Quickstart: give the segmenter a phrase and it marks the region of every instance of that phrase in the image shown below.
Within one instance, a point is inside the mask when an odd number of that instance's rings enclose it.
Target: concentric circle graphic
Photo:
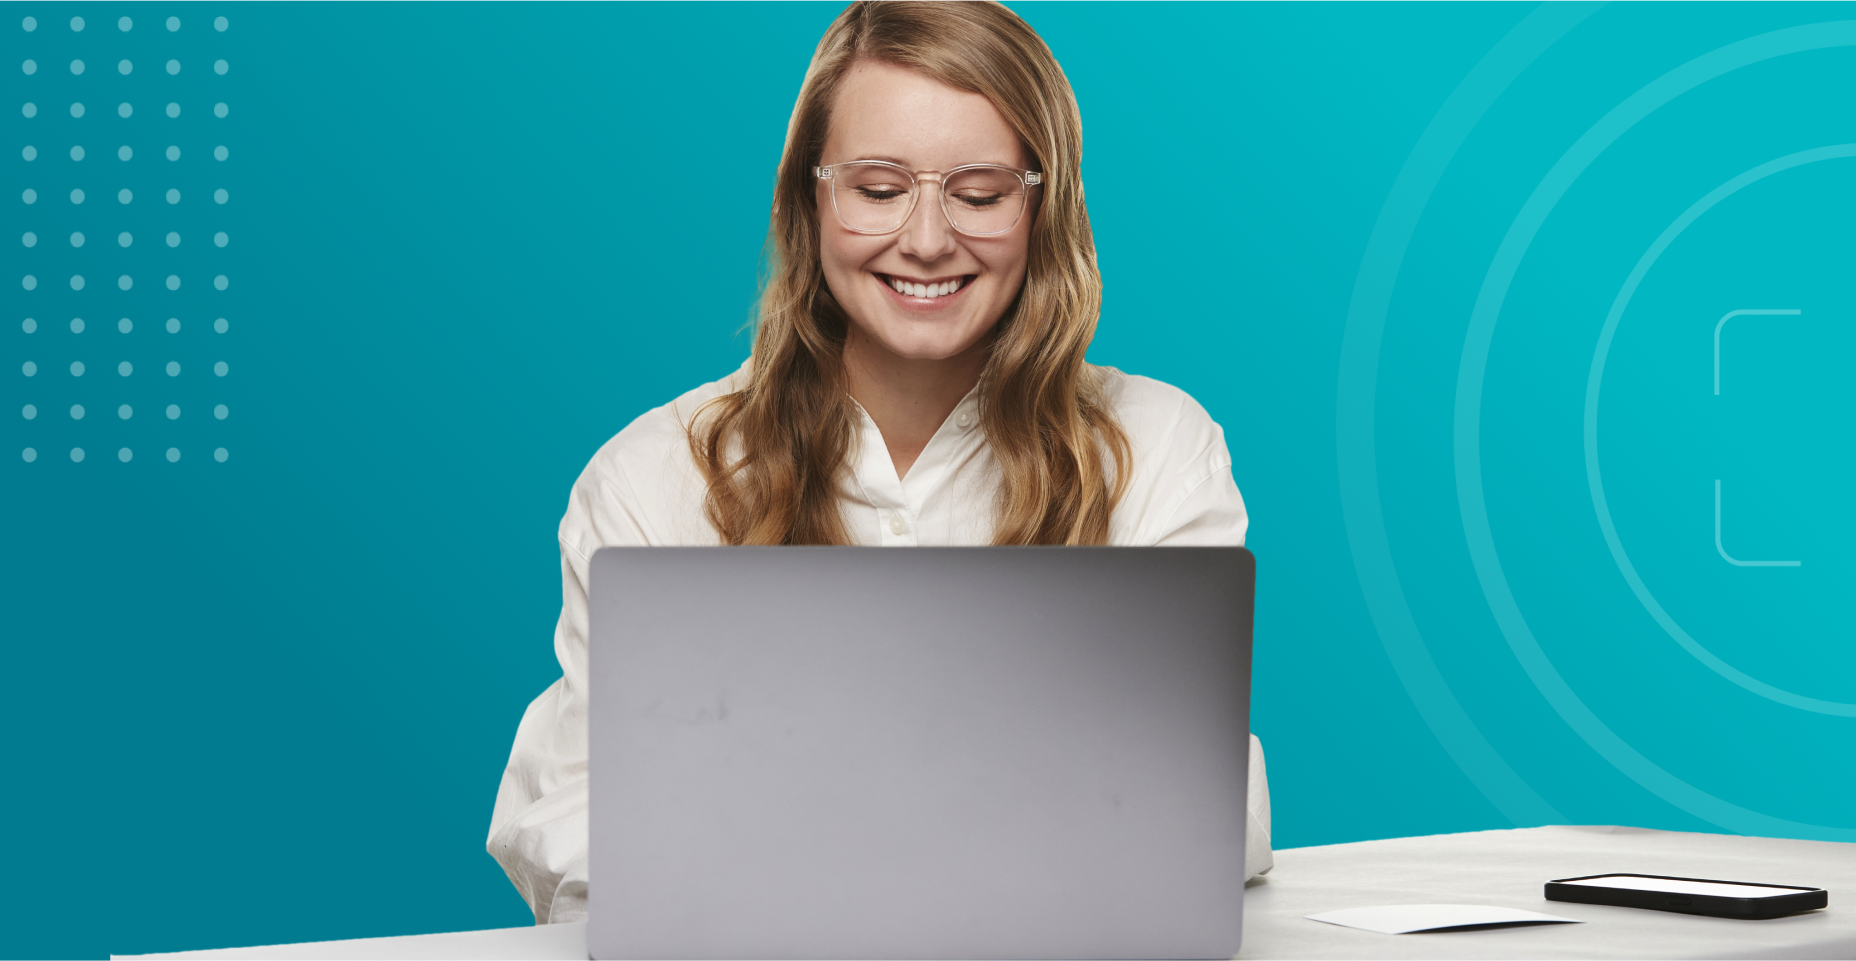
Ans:
[[[1514,599],[1495,548],[1483,492],[1480,451],[1480,404],[1489,348],[1506,293],[1531,242],[1566,191],[1604,150],[1651,113],[1695,87],[1735,70],[1773,58],[1809,50],[1856,45],[1856,22],[1845,21],[1807,25],[1773,32],[1722,47],[1680,66],[1642,88],[1593,125],[1549,170],[1512,223],[1490,267],[1472,313],[1458,380],[1454,445],[1459,497],[1470,553],[1485,596],[1503,634],[1532,681],[1562,718],[1600,755],[1642,787],[1688,813],[1741,833],[1785,836],[1807,834],[1823,839],[1856,840],[1856,830],[1801,823],[1777,818],[1734,805],[1677,778],[1638,752],[1601,721],[1569,686],[1541,648]]]
[[[1394,668],[1423,717],[1458,765],[1505,816],[1519,825],[1563,821],[1563,817],[1512,769],[1475,726],[1444,680],[1419,630],[1394,566],[1380,495],[1374,433],[1379,359],[1389,307],[1413,235],[1446,168],[1491,105],[1539,56],[1593,12],[1593,6],[1555,5],[1537,10],[1509,33],[1453,92],[1411,152],[1375,224],[1355,285],[1343,339],[1337,400],[1337,463],[1348,538],[1365,598]],[[1606,149],[1645,118],[1690,90],[1733,71],[1792,53],[1856,45],[1856,21],[1813,24],[1773,31],[1718,48],[1670,71],[1626,98],[1578,137],[1537,183],[1507,229],[1481,281],[1458,366],[1451,436],[1458,503],[1469,555],[1483,597],[1518,664],[1559,717],[1606,762],[1652,794],[1690,815],[1741,833],[1856,841],[1856,830],[1782,819],[1732,804],[1673,775],[1628,744],[1585,704],[1545,654],[1520,610],[1496,550],[1484,495],[1480,436],[1483,389],[1491,341],[1509,288],[1533,240],[1568,189]],[[1829,158],[1841,146],[1785,156],[1722,186],[1729,192],[1778,170]],[[1735,680],[1772,700],[1820,713],[1847,714],[1847,705],[1801,697],[1768,687],[1777,697]],[[1732,669],[1696,643],[1688,651],[1732,681]],[[1621,571],[1629,564],[1611,526],[1605,528]],[[1724,197],[1711,194],[1685,214],[1689,222]],[[1628,282],[1605,329],[1608,337],[1629,298]],[[1590,431],[1587,435],[1594,497],[1601,498]],[[1591,405],[1603,364],[1601,355],[1592,362]],[[1686,224],[1679,220],[1658,241],[1665,247]],[[1660,251],[1654,247],[1638,265],[1646,273]],[[1640,601],[1650,595],[1633,583]]]

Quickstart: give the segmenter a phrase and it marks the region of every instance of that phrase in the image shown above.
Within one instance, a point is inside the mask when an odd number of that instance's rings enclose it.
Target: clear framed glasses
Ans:
[[[910,216],[926,182],[940,185],[941,206],[951,225],[959,232],[982,237],[1003,234],[1017,225],[1028,205],[1028,190],[1043,183],[1042,173],[990,164],[963,165],[946,171],[912,171],[888,161],[860,160],[813,168],[816,176],[830,187],[832,206],[843,227],[858,233],[883,234],[899,230]]]

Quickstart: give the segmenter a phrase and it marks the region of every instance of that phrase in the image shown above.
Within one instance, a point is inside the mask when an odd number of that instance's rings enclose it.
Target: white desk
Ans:
[[[1243,958],[1856,958],[1856,909],[1840,906],[1856,894],[1856,845],[1603,827],[1551,827],[1397,839],[1276,851],[1274,871],[1246,891]],[[1781,919],[1740,921],[1613,907],[1544,901],[1541,885],[1549,879],[1617,871],[1824,887],[1832,893],[1829,909]],[[308,959],[586,959],[584,923],[539,927],[247,948],[140,957]],[[1582,919],[1584,924],[1453,931],[1388,936],[1305,920],[1304,915],[1336,909],[1398,903],[1476,903],[1521,908]]]

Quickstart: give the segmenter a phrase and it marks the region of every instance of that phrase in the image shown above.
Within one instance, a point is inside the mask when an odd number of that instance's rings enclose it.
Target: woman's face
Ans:
[[[944,360],[971,350],[988,334],[1019,292],[1025,274],[1029,232],[1037,208],[1034,202],[1013,228],[1001,235],[976,237],[954,231],[942,209],[939,183],[921,183],[915,207],[900,230],[878,236],[845,229],[833,210],[829,184],[819,180],[817,202],[825,280],[854,325],[851,336],[900,357],[915,360]],[[984,96],[951,88],[909,69],[876,62],[859,62],[843,81],[832,113],[821,165],[857,160],[888,160],[912,171],[944,171],[967,164],[991,163],[1023,170],[1031,165],[1014,130]],[[894,282],[927,286],[958,282],[955,292],[925,298],[896,291]]]

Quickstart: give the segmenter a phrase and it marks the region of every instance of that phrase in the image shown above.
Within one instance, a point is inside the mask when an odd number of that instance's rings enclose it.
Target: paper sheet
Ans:
[[[1484,905],[1446,904],[1412,904],[1379,906],[1339,910],[1304,916],[1313,920],[1386,934],[1400,934],[1470,925],[1513,923],[1580,923],[1578,919],[1549,915],[1531,911]]]

